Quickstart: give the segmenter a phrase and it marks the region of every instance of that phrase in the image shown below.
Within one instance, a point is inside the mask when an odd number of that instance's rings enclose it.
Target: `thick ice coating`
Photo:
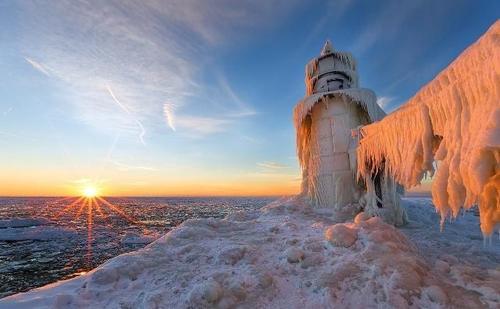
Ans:
[[[361,140],[357,151],[358,169],[358,176],[363,178],[377,170],[383,169],[387,175],[391,175],[399,183],[408,188],[418,185],[426,173],[434,174],[434,162],[437,162],[437,171],[434,176],[432,192],[435,207],[440,212],[442,223],[447,216],[456,217],[461,209],[479,205],[482,233],[489,236],[500,222],[500,203],[499,199],[500,183],[500,21],[497,21],[478,41],[468,48],[430,83],[425,86],[412,98],[397,110],[378,122],[363,127]]]
[[[349,53],[335,50],[327,40],[319,56],[307,63],[305,73],[306,97],[297,103],[294,109],[294,120],[297,136],[297,152],[302,170],[302,193],[314,207],[334,209],[333,217],[340,222],[352,219],[361,210],[373,215],[382,216],[386,222],[402,226],[406,221],[406,215],[401,208],[397,185],[392,178],[377,172],[361,181],[356,181],[356,150],[358,143],[358,128],[383,118],[385,113],[376,102],[376,96],[373,91],[359,87],[355,58]]]

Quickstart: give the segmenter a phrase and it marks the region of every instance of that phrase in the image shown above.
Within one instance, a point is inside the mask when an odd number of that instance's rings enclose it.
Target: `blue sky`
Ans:
[[[82,183],[99,183],[107,194],[145,195],[236,194],[279,194],[295,192],[298,188],[300,174],[295,155],[295,135],[291,119],[292,108],[304,94],[304,66],[309,59],[317,55],[325,40],[330,38],[335,48],[352,52],[358,61],[361,86],[375,90],[383,107],[388,112],[406,101],[482,34],[500,15],[500,1],[281,1],[277,0],[261,1],[7,1],[0,1],[0,144],[0,195],[40,194],[49,195],[69,192]]]

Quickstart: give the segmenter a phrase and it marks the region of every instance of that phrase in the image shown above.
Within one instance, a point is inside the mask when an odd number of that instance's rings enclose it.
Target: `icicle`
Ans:
[[[491,235],[496,225],[500,223],[500,76],[500,21],[497,21],[480,39],[466,50],[431,82],[424,87],[412,98],[397,110],[380,121],[362,128],[362,137],[357,152],[358,179],[365,178],[383,165],[387,166],[387,173],[407,189],[420,183],[427,173],[434,173],[433,160],[439,161],[439,166],[434,177],[432,192],[434,205],[441,215],[441,229],[447,216],[456,217],[461,208],[468,209],[475,204],[479,205],[481,228],[484,235]]]

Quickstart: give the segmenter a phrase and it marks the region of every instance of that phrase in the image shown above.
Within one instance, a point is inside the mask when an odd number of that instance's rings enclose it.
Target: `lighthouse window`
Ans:
[[[333,90],[343,89],[343,85],[344,81],[341,79],[337,79],[338,78],[334,79],[329,79],[326,81],[327,85],[329,91],[335,91]]]

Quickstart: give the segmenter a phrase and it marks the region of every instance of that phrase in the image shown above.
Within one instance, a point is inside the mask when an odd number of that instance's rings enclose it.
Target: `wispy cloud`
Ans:
[[[301,43],[301,47],[296,51],[300,52],[309,47],[314,38],[318,37],[318,34],[325,30],[326,26],[329,22],[333,22],[340,23],[344,15],[351,7],[354,1],[352,0],[339,0],[328,2],[323,9],[323,14],[316,22],[309,32],[307,36]],[[333,39],[333,43],[335,43],[335,38],[329,38]],[[322,38],[325,39],[330,39],[328,38]]]
[[[174,115],[175,105],[174,105],[170,103],[165,103],[163,107],[164,113],[168,126],[174,131],[176,131],[175,124],[175,120]]]
[[[402,26],[414,9],[420,5],[419,1],[402,2],[394,0],[387,5],[379,8],[381,11],[376,14],[374,20],[364,20],[365,28],[357,38],[353,42],[351,49],[352,52],[359,55],[371,49],[376,43],[396,36],[400,33]]]
[[[116,97],[114,93],[110,87],[108,86],[106,86],[106,88],[113,100],[121,109],[129,115],[133,115],[132,114]],[[145,129],[141,122],[134,117],[133,119],[137,124],[140,130],[139,137],[139,139],[143,145],[145,145],[144,138],[144,136],[146,133]]]
[[[220,74],[218,76],[218,84],[235,108],[233,108],[226,116],[233,117],[237,117],[252,116],[256,114],[256,111],[245,102],[237,95],[228,82],[224,75]]]
[[[255,111],[239,97],[223,78],[216,82],[216,87],[229,98],[213,113],[194,117],[190,111],[194,110],[196,105],[218,100],[220,98],[206,98],[207,90],[200,80],[202,63],[210,61],[207,51],[222,47],[229,36],[238,38],[242,30],[257,27],[274,22],[293,7],[294,1],[277,0],[267,1],[225,1],[183,0],[161,1],[153,0],[136,2],[132,1],[85,1],[61,0],[57,1],[23,1],[20,18],[22,22],[20,29],[23,35],[19,37],[20,54],[26,55],[26,61],[39,71],[60,81],[60,88],[76,108],[75,114],[81,121],[114,134],[118,130],[125,134],[135,134],[143,144],[150,126],[166,125],[173,130],[200,124],[199,132],[207,133],[218,132],[230,123],[230,119],[218,119],[215,114],[226,114],[221,118],[253,115]],[[110,96],[126,113],[117,113],[109,103]],[[169,102],[170,108],[165,109],[165,102]],[[253,23],[258,17],[259,25]],[[181,110],[184,116],[177,115]]]
[[[24,59],[34,68],[40,72],[47,76],[50,76],[49,69],[48,70],[45,66],[38,62],[32,59],[25,57]]]
[[[178,131],[187,136],[196,138],[211,134],[225,131],[232,121],[227,119],[210,117],[192,116],[176,112],[176,107],[174,104],[166,103],[163,105],[165,120],[169,127],[174,131]]]
[[[377,98],[377,104],[383,109],[387,108],[390,103],[394,100],[394,97],[382,96]]]
[[[257,163],[257,166],[267,169],[275,170],[279,170],[289,168],[289,166],[275,162],[269,161],[265,161],[267,162],[261,162]]]
[[[185,129],[187,134],[196,137],[225,131],[232,122],[232,120],[207,117],[188,116],[178,115],[175,123],[178,128]]]
[[[209,134],[218,133],[228,130],[233,123],[235,123],[235,118],[249,117],[255,115],[256,111],[248,104],[238,96],[232,88],[223,74],[219,72],[217,75],[217,84],[218,88],[215,90],[212,89],[211,98],[206,99],[217,107],[218,112],[205,116],[195,116],[185,112],[177,105],[170,102],[164,103],[163,108],[165,119],[167,124],[173,131],[177,131],[191,137],[201,137]]]
[[[291,181],[298,176],[295,170],[291,169],[291,167],[287,165],[278,162],[270,161],[266,161],[262,162],[258,162],[256,163],[258,170],[247,173],[247,177],[252,177],[264,179],[280,179],[284,180]]]
[[[158,169],[149,166],[133,165],[125,164],[125,163],[114,160],[109,161],[119,170],[122,171],[140,170],[147,171],[158,171]]]

